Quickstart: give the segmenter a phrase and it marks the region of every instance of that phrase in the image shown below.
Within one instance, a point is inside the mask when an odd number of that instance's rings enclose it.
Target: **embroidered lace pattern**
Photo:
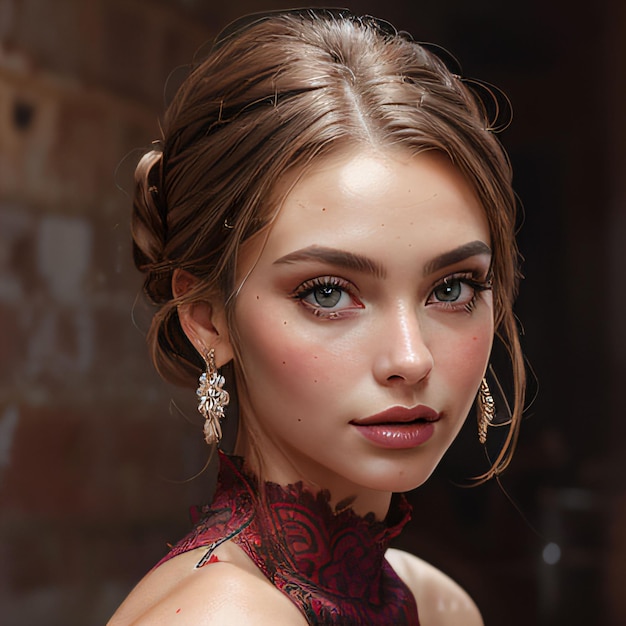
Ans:
[[[349,508],[336,513],[330,506],[328,492],[311,493],[299,483],[285,487],[272,483],[265,483],[263,499],[255,480],[243,472],[241,459],[220,454],[220,471],[214,499],[210,506],[191,509],[195,525],[191,533],[175,546],[163,561],[198,547],[207,546],[207,553],[199,565],[210,563],[213,549],[225,541],[232,540],[240,546],[272,583],[295,603],[310,624],[341,625],[419,626],[416,603],[412,594],[383,557],[391,540],[398,535],[410,517],[410,507],[403,496],[394,496],[390,513],[384,522],[377,522],[372,513],[362,518]]]

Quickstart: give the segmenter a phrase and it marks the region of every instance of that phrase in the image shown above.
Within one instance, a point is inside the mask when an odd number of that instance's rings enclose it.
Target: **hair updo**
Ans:
[[[219,37],[205,60],[193,69],[167,109],[162,125],[162,137],[137,165],[132,230],[136,266],[145,274],[145,293],[158,308],[147,336],[156,368],[167,381],[193,387],[204,362],[182,332],[176,306],[192,301],[222,299],[232,320],[237,252],[239,245],[266,225],[281,200],[272,196],[277,182],[288,170],[304,169],[316,159],[350,146],[399,147],[413,154],[433,149],[445,153],[466,178],[485,211],[492,239],[495,330],[511,357],[515,399],[507,442],[488,475],[496,474],[508,465],[517,437],[524,396],[525,373],[513,308],[519,274],[515,230],[516,204],[509,161],[490,128],[490,122],[480,97],[446,66],[440,58],[388,24],[370,17],[356,17],[348,12],[312,9],[256,16],[248,24],[236,23]],[[172,274],[179,267],[199,279],[197,286],[179,298],[172,296]]]

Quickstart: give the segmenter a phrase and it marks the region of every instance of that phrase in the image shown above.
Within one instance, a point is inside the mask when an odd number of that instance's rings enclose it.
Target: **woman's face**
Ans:
[[[492,297],[489,289],[490,237],[485,214],[466,181],[443,155],[432,152],[413,157],[403,152],[356,149],[321,161],[299,179],[285,180],[279,191],[290,190],[269,232],[247,242],[239,260],[238,278],[244,282],[236,300],[234,318],[245,385],[240,385],[243,436],[237,452],[249,454],[250,441],[261,454],[265,478],[283,483],[298,480],[331,490],[334,500],[361,494],[365,490],[386,492],[411,490],[427,479],[458,432],[471,407],[490,355],[493,333]]]

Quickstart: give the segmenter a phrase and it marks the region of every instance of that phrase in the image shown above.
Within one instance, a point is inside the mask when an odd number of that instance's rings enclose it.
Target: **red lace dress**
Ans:
[[[336,513],[330,508],[328,492],[314,494],[304,489],[301,483],[283,487],[273,483],[264,483],[265,498],[261,498],[256,481],[242,471],[242,459],[220,454],[220,469],[216,491],[211,505],[191,510],[195,525],[189,535],[179,542],[161,562],[192,549],[205,546],[208,550],[196,567],[202,567],[217,559],[211,553],[223,542],[231,540],[241,547],[271,582],[291,599],[305,616],[309,624],[342,625],[419,626],[416,603],[412,594],[383,557],[390,541],[397,536],[410,517],[410,506],[403,496],[394,496],[390,513],[384,522],[375,521],[373,513],[361,518],[349,508]]]

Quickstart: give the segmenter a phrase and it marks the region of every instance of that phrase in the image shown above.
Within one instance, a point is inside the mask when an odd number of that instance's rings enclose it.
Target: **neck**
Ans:
[[[304,487],[313,493],[325,490],[330,493],[329,503],[333,509],[339,511],[349,507],[362,517],[371,512],[379,520],[383,520],[388,514],[392,493],[388,491],[381,491],[367,488],[349,481],[311,459],[291,454],[263,438],[263,446],[258,445],[255,437],[251,437],[246,428],[240,428],[235,449],[235,454],[244,458],[247,470],[260,481],[268,481],[283,486],[302,482]]]

